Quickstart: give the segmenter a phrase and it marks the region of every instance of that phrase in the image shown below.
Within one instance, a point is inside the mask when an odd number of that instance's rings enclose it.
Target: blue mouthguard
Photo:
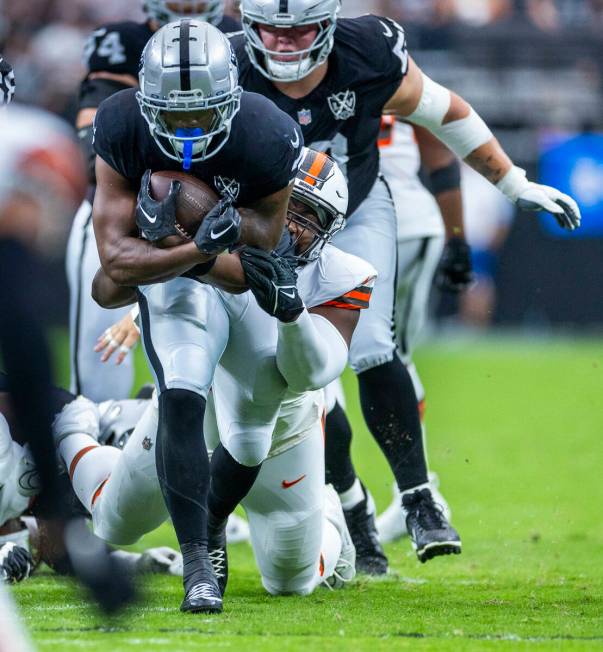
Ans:
[[[194,141],[188,140],[183,142],[183,161],[182,165],[184,170],[190,170],[192,162],[193,149]],[[195,138],[203,135],[203,129],[199,128],[178,128],[175,135],[179,138]]]

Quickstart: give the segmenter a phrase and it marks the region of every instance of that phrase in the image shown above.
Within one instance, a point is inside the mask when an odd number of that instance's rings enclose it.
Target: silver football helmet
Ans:
[[[200,20],[207,22],[213,25],[218,25],[222,20],[224,12],[225,0],[145,0],[143,7],[146,14],[150,19],[156,20],[161,25],[175,21],[181,18],[188,18]]]
[[[109,445],[119,448],[124,448],[131,434],[149,405],[149,400],[131,399],[124,400],[110,400],[99,403],[98,405],[100,417],[99,424],[99,443],[103,445]]]
[[[189,169],[192,163],[204,160],[216,154],[224,145],[229,137],[232,120],[239,110],[242,90],[238,83],[238,71],[235,55],[228,40],[216,27],[197,20],[183,19],[165,25],[154,34],[143,50],[139,79],[140,89],[136,96],[142,113],[149,126],[152,136],[165,155],[182,163],[185,170]]]
[[[348,188],[346,180],[341,170],[335,161],[325,154],[308,148],[304,148],[302,161],[295,179],[288,212],[288,219],[302,229],[292,244],[295,249],[295,257],[299,263],[306,263],[316,259],[333,235],[345,227],[345,217],[348,205]],[[314,236],[310,244],[300,251],[298,243],[304,231],[310,231]],[[299,204],[303,204],[304,210],[300,210]]]
[[[253,65],[266,77],[274,81],[296,81],[305,77],[327,59],[333,47],[337,16],[341,8],[341,0],[241,0],[240,8],[247,52]],[[280,61],[279,57],[284,53],[268,49],[264,44],[258,30],[260,24],[268,25],[275,28],[291,28],[316,24],[318,28],[318,32],[312,44],[307,49],[286,53],[291,61]]]

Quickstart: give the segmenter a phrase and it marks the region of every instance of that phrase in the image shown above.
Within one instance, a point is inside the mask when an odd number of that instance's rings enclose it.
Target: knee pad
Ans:
[[[243,424],[232,424],[228,433],[223,439],[222,443],[224,447],[237,462],[243,466],[252,467],[260,465],[267,457],[271,448],[272,438],[272,429],[247,426]]]

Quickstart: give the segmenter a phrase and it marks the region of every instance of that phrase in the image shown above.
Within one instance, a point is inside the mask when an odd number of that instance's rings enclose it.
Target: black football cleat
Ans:
[[[388,573],[388,560],[379,541],[378,535],[375,523],[375,507],[372,498],[363,485],[364,499],[351,509],[343,510],[346,523],[353,543],[356,550],[356,572],[374,576],[381,576]]]
[[[222,597],[206,546],[196,543],[182,544],[181,548],[183,556],[183,576],[185,591],[185,596],[180,608],[181,611],[189,613],[222,613],[223,605]]]
[[[423,563],[437,556],[461,553],[461,541],[458,533],[448,522],[441,507],[434,500],[431,492],[427,487],[410,493],[402,494],[402,508],[406,517],[406,525],[411,538],[412,544],[419,560]]]
[[[228,563],[226,531],[227,520],[219,522],[210,515],[208,521],[208,556],[213,568],[214,573],[217,580],[219,589],[222,596],[225,594],[228,580]]]
[[[180,608],[181,611],[187,613],[221,613],[223,609],[223,603],[216,579],[210,574],[207,579],[201,579],[192,585],[186,593]]]

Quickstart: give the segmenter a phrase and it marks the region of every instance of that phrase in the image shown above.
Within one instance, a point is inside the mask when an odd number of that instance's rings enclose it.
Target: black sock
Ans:
[[[426,462],[417,399],[409,372],[396,355],[394,360],[359,374],[358,377],[361,405],[366,423],[373,436],[383,452],[393,472],[400,491],[428,482]]]
[[[356,478],[356,474],[351,457],[352,430],[346,414],[340,405],[336,402],[334,408],[327,414],[325,426],[325,480],[327,484],[332,484],[336,491],[341,494],[351,488]]]
[[[210,472],[208,456],[203,433],[203,419],[205,408],[205,399],[191,391],[179,389],[168,389],[159,395],[159,420],[156,451],[157,472],[161,489],[181,547],[185,544],[196,544],[202,547],[207,547],[207,499]]]
[[[213,518],[219,521],[225,520],[234,510],[241,500],[245,497],[252,487],[261,468],[261,464],[253,467],[245,466],[237,462],[220,443],[213,452],[211,464],[211,482],[208,500],[209,510]]]

